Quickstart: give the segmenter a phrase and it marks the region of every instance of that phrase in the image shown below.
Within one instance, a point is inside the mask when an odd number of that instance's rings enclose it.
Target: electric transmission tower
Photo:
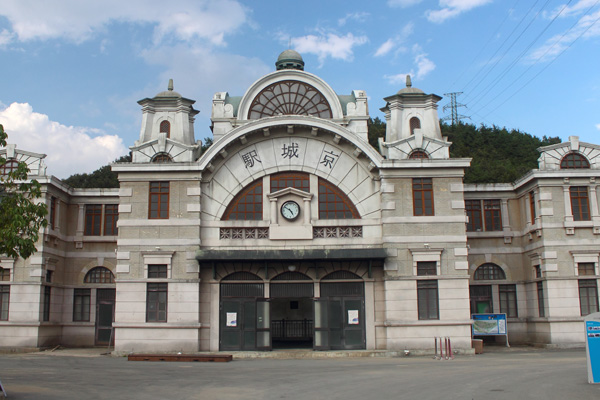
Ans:
[[[457,103],[456,97],[464,92],[453,92],[451,93],[445,93],[444,96],[450,96],[450,104],[448,104],[443,107],[443,111],[446,112],[447,109],[451,109],[451,113],[450,116],[447,116],[441,119],[444,120],[452,120],[452,125],[456,125],[461,119],[468,118],[470,119],[470,117],[460,114],[459,115],[457,111],[458,107],[467,107],[463,104]]]

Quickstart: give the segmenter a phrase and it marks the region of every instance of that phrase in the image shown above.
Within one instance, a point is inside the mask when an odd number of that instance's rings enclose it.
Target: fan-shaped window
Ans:
[[[359,219],[360,216],[356,208],[349,198],[339,189],[324,179],[319,179],[319,219]]]
[[[166,133],[166,137],[169,138],[170,138],[170,122],[166,120],[165,120],[160,123],[160,127],[159,129],[160,133]]]
[[[253,182],[240,192],[229,204],[221,220],[262,220],[262,210],[263,204],[262,178]]]
[[[429,158],[427,153],[421,150],[415,150],[409,155],[409,159],[427,159]]]
[[[289,280],[287,281],[295,280],[310,280],[312,279],[308,276],[302,273],[294,271],[286,271],[272,278],[272,282],[273,281]]]
[[[95,267],[87,273],[84,279],[84,283],[115,283],[114,276],[110,270],[104,267]]]
[[[240,272],[235,272],[228,275],[221,279],[224,281],[235,281],[233,280],[242,281],[262,281],[262,279],[257,275],[253,273],[245,271],[238,271]]]
[[[421,127],[420,119],[416,117],[412,117],[409,122],[410,132],[411,135],[414,135],[414,130],[416,129],[420,129]]]
[[[578,153],[573,152],[566,155],[562,160],[560,166],[561,169],[589,169],[590,165],[588,161],[585,157]]]
[[[502,268],[495,264],[491,263],[486,263],[478,267],[474,274],[474,280],[502,280],[506,279],[506,275]]]
[[[19,163],[15,160],[8,160],[4,163],[5,164],[0,166],[0,175],[7,175],[11,172],[15,171],[18,167]]]
[[[165,163],[172,162],[172,160],[171,156],[165,153],[160,153],[156,155],[155,155],[152,160],[153,163]]]
[[[309,175],[305,173],[299,172],[285,172],[271,175],[270,179],[271,183],[271,191],[272,193],[285,188],[290,187],[308,192],[310,188],[309,183]]]
[[[362,278],[356,274],[346,270],[339,270],[330,273],[321,279],[324,280],[362,280]]]
[[[332,113],[330,105],[323,95],[317,89],[310,85],[302,82],[289,80],[272,84],[261,91],[252,102],[249,110],[248,119],[257,119],[265,117],[281,115],[309,115],[324,118],[332,118]]]

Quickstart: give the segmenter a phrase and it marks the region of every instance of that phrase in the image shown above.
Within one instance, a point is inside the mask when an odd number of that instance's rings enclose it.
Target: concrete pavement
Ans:
[[[85,399],[217,399],[221,400],[246,399],[437,399],[586,399],[600,398],[600,385],[587,384],[586,362],[584,349],[568,350],[514,349],[489,351],[481,355],[459,355],[453,360],[434,361],[431,357],[347,357],[320,359],[237,359],[229,363],[128,362],[125,357],[101,356],[105,349],[78,349],[36,353],[0,355],[0,376],[10,399],[80,400]]]

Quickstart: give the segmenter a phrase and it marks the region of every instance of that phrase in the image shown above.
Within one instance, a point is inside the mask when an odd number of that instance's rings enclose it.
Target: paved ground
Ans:
[[[446,399],[600,399],[600,385],[587,384],[586,356],[583,349],[558,351],[527,349],[508,351],[493,351],[480,355],[460,356],[450,361],[438,361],[429,357],[300,359],[247,359],[224,363],[129,362],[125,357],[100,356],[101,350],[62,351],[37,353],[0,355],[0,379],[4,385],[10,399],[44,400],[121,399],[217,399],[221,400],[240,399]]]

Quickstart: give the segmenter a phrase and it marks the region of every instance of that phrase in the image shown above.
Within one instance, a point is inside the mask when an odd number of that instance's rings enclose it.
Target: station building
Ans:
[[[37,245],[38,253],[26,260],[0,257],[0,348],[114,345],[115,352],[145,352],[261,350],[284,348],[402,350],[432,350],[434,336],[451,337],[454,349],[471,349],[471,313],[506,313],[510,342],[560,346],[583,345],[582,316],[598,310],[600,218],[596,179],[600,170],[600,146],[581,142],[574,136],[564,143],[540,148],[539,167],[511,184],[463,184],[470,158],[449,158],[450,143],[441,133],[437,110],[438,97],[410,85],[382,100],[388,130],[375,150],[368,142],[368,95],[360,89],[338,94],[325,81],[305,70],[301,55],[289,49],[279,55],[275,71],[257,80],[240,97],[225,91],[213,95],[211,120],[214,143],[204,153],[194,133],[195,102],[176,92],[171,81],[166,91],[139,101],[143,117],[139,140],[131,146],[132,162],[111,165],[119,177],[120,189],[76,189],[45,173],[44,156],[8,146],[0,152],[7,160],[3,173],[22,160],[43,187],[49,222]]]

